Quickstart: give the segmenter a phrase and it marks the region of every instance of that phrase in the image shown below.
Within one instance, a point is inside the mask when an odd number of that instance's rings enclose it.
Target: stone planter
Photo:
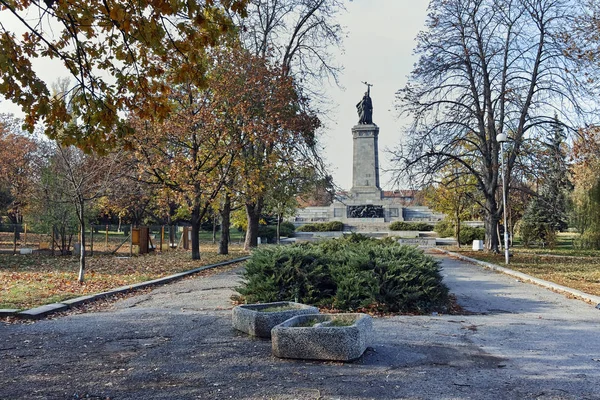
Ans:
[[[293,302],[276,302],[262,304],[242,305],[238,306],[233,309],[232,314],[233,327],[236,329],[251,335],[266,338],[270,338],[272,328],[277,325],[295,316],[306,314],[318,314],[319,310],[315,307]]]
[[[369,315],[355,313],[357,314],[322,314],[297,316],[274,327],[272,331],[272,350],[274,355],[281,358],[349,361],[359,358],[370,344],[372,339],[372,320]]]

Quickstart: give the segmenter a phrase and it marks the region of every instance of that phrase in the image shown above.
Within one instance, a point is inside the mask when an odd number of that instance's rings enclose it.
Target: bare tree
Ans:
[[[63,191],[61,198],[67,199],[75,208],[79,225],[80,235],[79,272],[78,281],[83,283],[86,263],[86,256],[85,252],[86,238],[85,232],[87,219],[86,214],[87,209],[93,201],[106,194],[119,171],[118,164],[120,157],[118,152],[105,156],[99,156],[93,153],[87,154],[73,146],[65,147],[57,144],[54,156],[53,171],[58,182],[53,189]]]
[[[408,139],[394,151],[398,173],[409,173],[417,183],[426,183],[445,166],[458,161],[475,179],[484,199],[482,206],[485,211],[486,247],[494,251],[498,250],[497,226],[503,210],[498,198],[500,164],[497,134],[506,133],[511,139],[506,157],[508,178],[525,148],[524,144],[539,135],[546,126],[551,126],[555,112],[565,121],[570,121],[581,112],[582,85],[573,85],[575,77],[568,72],[576,70],[564,55],[564,49],[559,38],[569,19],[571,2],[563,0],[432,0],[426,30],[418,35],[416,52],[420,57],[405,88],[397,92],[397,108],[413,121],[407,132]]]

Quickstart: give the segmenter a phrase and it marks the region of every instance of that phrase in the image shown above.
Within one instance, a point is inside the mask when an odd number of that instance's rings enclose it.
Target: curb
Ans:
[[[471,263],[518,278],[523,281],[532,283],[550,290],[556,292],[570,295],[578,299],[594,305],[598,309],[600,309],[600,296],[591,295],[584,292],[537,278],[505,267],[471,258],[463,255],[438,248],[434,248],[434,250]]]
[[[74,298],[57,303],[48,304],[20,312],[16,310],[0,310],[1,311],[6,311],[6,314],[0,314],[0,316],[14,316],[19,318],[36,320],[44,317],[50,314],[67,310],[72,307],[80,305],[103,298],[117,294],[131,292],[136,290],[168,283],[206,270],[224,266],[248,260],[249,256],[239,258],[215,264],[204,266],[153,280],[120,287],[104,292]]]

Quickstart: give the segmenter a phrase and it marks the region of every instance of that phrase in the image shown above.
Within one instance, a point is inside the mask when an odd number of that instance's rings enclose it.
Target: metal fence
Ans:
[[[4,253],[23,254],[37,253],[68,254],[78,253],[80,246],[80,232],[76,230],[59,229],[55,227],[48,232],[42,232],[38,231],[27,224],[0,224],[0,252]],[[129,225],[90,225],[85,229],[86,253],[91,255],[95,253],[108,254],[125,254],[139,251],[139,241],[135,241],[135,232],[140,228]],[[182,247],[184,227],[171,225],[153,225],[148,227],[148,245],[150,250],[165,251],[179,247]]]

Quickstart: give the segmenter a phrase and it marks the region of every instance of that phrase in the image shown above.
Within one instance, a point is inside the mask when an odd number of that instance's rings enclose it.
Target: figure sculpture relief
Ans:
[[[373,124],[372,116],[373,110],[372,101],[370,95],[370,88],[372,85],[365,82],[362,83],[366,84],[368,89],[365,93],[362,99],[356,106],[359,118],[359,124]]]

